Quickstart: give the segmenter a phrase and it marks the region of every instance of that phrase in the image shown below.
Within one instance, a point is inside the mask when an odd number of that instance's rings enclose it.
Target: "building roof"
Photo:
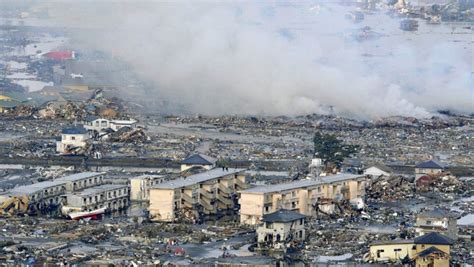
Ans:
[[[291,210],[281,209],[277,211],[269,214],[263,215],[262,221],[267,222],[284,222],[282,223],[290,222],[305,218],[306,216],[297,212]]]
[[[424,218],[441,218],[439,219],[453,217],[453,214],[450,213],[439,208],[434,208],[436,209],[426,211],[418,215],[417,217]]]
[[[130,120],[111,120],[111,123],[115,124],[119,124],[126,125],[137,123],[137,121],[132,119],[128,119]]]
[[[97,172],[81,172],[83,173],[78,173],[70,175],[56,179],[56,181],[75,181],[89,178],[104,174],[105,173]]]
[[[0,100],[0,107],[5,108],[13,108],[18,106],[22,104],[21,102],[14,100]]]
[[[394,239],[392,240],[384,240],[376,241],[372,242],[372,245],[380,245],[397,244],[413,244],[414,242],[414,240],[412,239]]]
[[[90,122],[94,121],[100,118],[97,116],[92,115],[88,115],[85,117],[85,121]]]
[[[45,182],[40,182],[29,185],[20,186],[12,189],[10,190],[10,194],[13,195],[19,196],[20,195],[25,195],[32,194],[45,189],[48,188],[61,185],[65,185],[65,181],[43,181]]]
[[[83,197],[93,195],[100,194],[107,191],[119,189],[128,187],[128,185],[120,184],[106,184],[98,186],[89,188],[88,188],[79,192],[77,192],[70,195],[80,196]]]
[[[68,128],[62,130],[62,134],[83,134],[87,133],[87,130],[81,126],[80,127]]]
[[[366,177],[364,175],[344,174],[339,174],[337,175],[328,176],[322,177],[318,177],[319,179],[307,179],[294,181],[289,183],[285,183],[272,185],[259,186],[251,188],[241,191],[241,193],[264,193],[277,192],[313,186],[327,184],[349,180],[357,179]]]
[[[445,167],[444,165],[437,161],[433,160],[428,160],[430,161],[423,162],[416,165],[416,168],[436,169],[444,169]]]
[[[213,164],[217,161],[216,159],[206,155],[202,154],[195,154],[188,157],[181,162],[181,164],[194,165],[215,165]]]
[[[394,170],[389,167],[382,164],[375,164],[373,165],[372,165],[368,168],[365,169],[365,171],[373,167],[374,168],[376,168],[380,170],[388,173],[392,173],[393,171]]]
[[[226,169],[216,168],[205,172],[189,176],[185,178],[180,178],[161,183],[153,187],[159,189],[175,189],[189,186],[207,181],[225,176],[239,173],[245,171],[245,169],[232,168]]]
[[[433,246],[422,251],[415,256],[418,257],[425,257],[435,253],[438,254],[446,255],[447,253]]]
[[[432,232],[416,238],[415,237],[414,243],[417,244],[424,244],[443,245],[451,245],[454,243],[453,240],[448,237],[435,232]]]
[[[141,180],[151,178],[162,178],[166,176],[164,175],[153,175],[146,174],[142,175],[129,178],[131,179],[129,180]]]

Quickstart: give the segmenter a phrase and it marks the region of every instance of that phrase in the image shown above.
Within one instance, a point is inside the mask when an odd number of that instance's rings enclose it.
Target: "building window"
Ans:
[[[429,220],[427,220],[426,223],[427,225],[431,225],[433,223]]]
[[[295,197],[296,196],[296,192],[293,191],[291,194],[292,197]]]
[[[299,224],[302,225],[303,223],[303,219],[300,219]]]
[[[71,140],[75,140],[75,136],[71,136]]]
[[[402,249],[398,248],[393,250],[395,251],[393,252],[401,252]]]

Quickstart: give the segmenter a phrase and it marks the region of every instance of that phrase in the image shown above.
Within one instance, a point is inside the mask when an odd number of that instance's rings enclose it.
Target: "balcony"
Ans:
[[[247,184],[242,181],[241,180],[236,178],[235,181],[234,179],[236,185],[237,185],[239,189],[245,189],[247,188]]]
[[[196,201],[193,198],[188,195],[184,193],[181,193],[181,197],[185,202],[185,206],[186,204],[186,202],[190,204],[192,207],[192,203],[193,205]]]
[[[206,191],[208,190],[201,189],[200,194],[201,194],[201,198],[202,197],[209,199],[209,200],[214,199],[216,198],[215,194],[212,192]]]
[[[233,206],[234,204],[233,200],[228,198],[223,197],[219,197],[218,200],[219,202],[224,204],[228,206]]]
[[[218,184],[218,189],[219,187],[220,193],[221,193],[225,195],[230,195],[232,192],[231,188],[230,188],[223,184]]]

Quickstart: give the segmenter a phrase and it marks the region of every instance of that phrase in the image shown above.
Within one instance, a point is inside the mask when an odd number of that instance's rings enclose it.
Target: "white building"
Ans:
[[[457,240],[457,225],[456,216],[450,213],[440,209],[436,208],[437,209],[429,210],[417,215],[415,227],[415,230],[418,236],[421,236],[432,232],[436,232],[444,235],[449,237],[454,240]]]
[[[126,185],[108,184],[98,186],[89,188],[82,191],[63,195],[63,213],[66,214],[73,211],[86,211],[95,210],[104,207],[106,207],[108,211],[114,211],[126,208],[129,204],[129,187]]]
[[[381,165],[374,165],[364,170],[364,175],[371,175],[372,177],[387,176],[387,177],[391,175],[393,171],[389,168],[385,166]]]
[[[110,120],[105,118],[101,118],[94,116],[87,116],[84,122],[84,126],[87,130],[101,132],[109,128],[115,131],[119,130],[119,129],[124,127],[128,127],[133,129],[136,128],[137,121],[132,119],[124,120]]]
[[[259,247],[268,247],[283,248],[287,244],[294,241],[304,241],[306,237],[305,232],[305,215],[299,213],[294,211],[282,209],[263,216],[262,220],[263,224],[257,228],[258,243]]]
[[[130,181],[130,200],[133,201],[149,201],[149,194],[150,188],[164,181],[165,180],[165,176],[161,175],[142,175],[140,176],[131,178]]]
[[[74,128],[62,129],[61,138],[56,143],[56,151],[62,154],[66,154],[76,149],[84,148],[87,144],[88,139],[89,140],[90,136],[88,132],[85,128],[81,127]]]

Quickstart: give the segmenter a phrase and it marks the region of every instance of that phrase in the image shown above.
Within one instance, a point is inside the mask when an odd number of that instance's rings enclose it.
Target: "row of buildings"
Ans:
[[[112,211],[118,210],[127,207],[129,203],[129,185],[121,185],[105,184],[104,179],[105,173],[95,172],[84,172],[63,177],[50,181],[39,182],[34,184],[16,187],[3,196],[3,198],[20,197],[28,197],[29,203],[29,209],[34,211],[51,210],[59,208],[61,205],[63,213],[67,214],[71,212],[84,211],[88,211],[100,208],[105,207]]]

